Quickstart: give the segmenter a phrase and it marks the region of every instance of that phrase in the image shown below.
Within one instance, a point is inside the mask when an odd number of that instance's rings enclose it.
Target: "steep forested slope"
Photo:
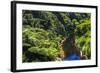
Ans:
[[[75,43],[74,43],[83,53],[83,54],[87,55],[90,60],[91,56],[91,49],[90,45],[91,35],[91,14],[87,13],[81,13],[65,12],[58,12],[42,11],[35,11],[23,10],[23,17],[22,15],[23,27],[22,32],[23,38],[22,36],[23,42],[23,62],[30,62],[53,61],[58,57],[60,49],[60,44],[61,40],[65,37],[69,37],[67,38],[75,40]],[[75,37],[75,39],[72,38]]]

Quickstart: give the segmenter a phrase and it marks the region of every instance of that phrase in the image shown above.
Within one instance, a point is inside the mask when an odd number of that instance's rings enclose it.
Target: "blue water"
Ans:
[[[75,54],[72,54],[64,58],[64,60],[80,60],[80,56],[79,56]]]

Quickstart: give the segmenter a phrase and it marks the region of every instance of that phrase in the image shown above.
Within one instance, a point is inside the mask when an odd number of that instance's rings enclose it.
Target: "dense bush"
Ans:
[[[59,54],[60,47],[60,43],[63,38],[63,37],[67,36],[70,40],[74,35],[75,37],[75,43],[77,46],[83,53],[84,54],[88,56],[89,59],[91,56],[91,49],[90,45],[91,35],[90,31],[92,29],[90,28],[91,24],[90,16],[92,16],[88,13],[80,13],[64,12],[57,12],[41,11],[33,11],[23,10],[23,20],[22,18],[23,24],[23,29],[22,33],[23,37],[22,36],[23,42],[23,62],[31,62],[48,61],[54,61]]]

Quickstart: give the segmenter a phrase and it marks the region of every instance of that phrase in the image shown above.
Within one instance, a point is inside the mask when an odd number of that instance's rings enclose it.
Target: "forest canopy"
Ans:
[[[74,43],[79,49],[82,53],[82,54],[87,56],[89,60],[91,57],[91,49],[90,45],[91,39],[91,15],[90,13],[86,13],[70,12],[63,12],[45,11],[37,11],[27,10],[23,10],[22,13],[22,31],[23,50],[22,61],[25,62],[40,62],[55,61],[56,58],[59,57],[60,51],[60,44],[64,37],[66,37],[75,41],[75,43]],[[73,38],[74,36],[74,40]]]

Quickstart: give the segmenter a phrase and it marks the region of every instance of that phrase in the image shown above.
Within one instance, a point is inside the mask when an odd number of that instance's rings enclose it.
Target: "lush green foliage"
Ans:
[[[88,13],[79,13],[63,12],[57,12],[41,11],[33,11],[23,10],[23,20],[22,18],[23,24],[23,29],[22,33],[23,37],[23,62],[29,62],[50,61],[54,61],[59,54],[60,47],[59,45],[63,37],[67,36],[69,38],[73,38],[71,37],[75,36],[75,40],[77,47],[79,47],[82,52],[90,58],[91,56],[90,38],[91,36],[90,30],[91,30],[90,26],[91,26],[90,14]]]

